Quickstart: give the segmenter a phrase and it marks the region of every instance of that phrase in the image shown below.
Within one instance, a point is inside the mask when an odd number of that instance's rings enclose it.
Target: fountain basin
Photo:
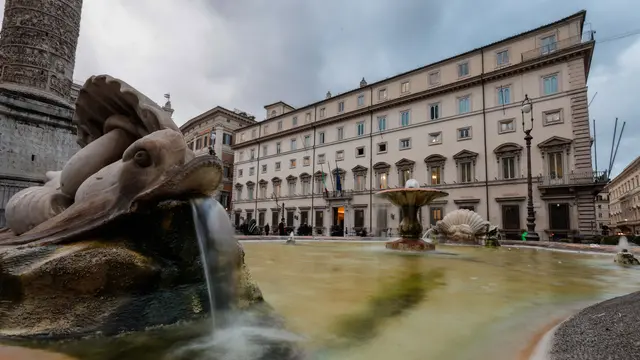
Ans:
[[[420,239],[423,229],[418,218],[418,213],[421,207],[429,204],[435,199],[448,196],[448,193],[440,190],[427,188],[419,188],[416,180],[408,180],[405,188],[382,190],[375,195],[389,201],[400,208],[402,212],[402,220],[399,227],[400,239],[388,242],[384,245],[388,249],[406,251],[431,251],[435,250],[435,245]]]

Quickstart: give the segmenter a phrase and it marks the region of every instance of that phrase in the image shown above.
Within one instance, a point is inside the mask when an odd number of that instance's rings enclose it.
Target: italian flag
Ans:
[[[328,190],[326,184],[326,179],[324,171],[322,169],[322,183],[324,188],[324,192],[328,194]]]

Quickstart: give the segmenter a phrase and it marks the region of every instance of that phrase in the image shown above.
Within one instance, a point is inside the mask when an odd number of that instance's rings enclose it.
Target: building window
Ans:
[[[400,171],[400,184],[405,185],[408,180],[412,178],[412,171],[409,169],[404,169]]]
[[[324,107],[320,109],[320,113],[319,116],[320,118],[324,118],[326,114],[326,110]]]
[[[302,183],[302,194],[305,195],[310,195],[310,181],[308,180],[303,180]]]
[[[379,189],[384,189],[388,188],[387,173],[383,172],[377,174],[377,184]]]
[[[296,159],[290,159],[290,168],[295,168],[296,166]]]
[[[507,65],[509,62],[509,55],[508,50],[502,50],[504,51],[497,52],[496,57],[498,66]]]
[[[511,205],[502,205],[502,228],[505,230],[514,230],[519,232],[521,230],[520,221],[520,206],[516,204]]]
[[[296,183],[294,181],[290,181],[288,184],[288,194],[289,196],[293,196],[295,195],[296,187]]]
[[[516,177],[516,161],[515,157],[505,157],[501,159],[502,163],[502,178],[505,179],[515,179]]]
[[[282,131],[283,127],[283,124],[281,120],[277,122],[277,127],[278,131]]]
[[[223,177],[225,178],[229,178],[231,174],[231,171],[229,166],[224,166],[223,169]]]
[[[365,124],[363,121],[356,123],[357,135],[358,136],[363,136],[365,133]]]
[[[265,213],[266,212],[262,211],[260,213],[259,211],[258,221],[258,225],[259,227],[263,227],[265,223]]]
[[[443,216],[443,208],[441,207],[430,207],[430,225],[435,226],[437,222],[438,221],[442,220]]]
[[[254,175],[255,171],[255,168],[254,167],[250,167],[249,170],[249,176],[250,176]]]
[[[291,139],[290,142],[290,150],[292,150],[292,151],[297,149],[297,140],[295,139]]]
[[[281,169],[281,162],[277,161],[279,162],[275,162],[275,169],[276,171],[280,171]]]
[[[269,146],[265,145],[262,148],[262,157],[267,156],[268,154],[268,147]]]
[[[547,125],[551,125],[556,124],[564,122],[562,121],[561,110],[553,110],[555,111],[551,111],[545,112],[543,114],[544,124]]]
[[[303,156],[303,166],[310,166],[310,158],[309,156],[305,156],[304,158]]]
[[[254,198],[254,186],[247,186],[247,195],[248,195],[247,199],[249,200],[253,200]]]
[[[340,113],[344,112],[344,101],[342,101],[338,103],[338,113]]]
[[[287,210],[286,219],[286,225],[287,227],[291,227],[294,226],[294,211],[292,210]]]
[[[245,136],[244,135],[246,134],[242,133],[240,135],[240,141],[244,141],[245,140]]]
[[[458,140],[467,140],[472,138],[472,136],[471,127],[463,127],[465,128],[460,128],[457,130],[458,136]]]
[[[315,227],[317,227],[321,228],[325,225],[323,225],[323,220],[324,212],[321,210],[316,210],[315,213]]]
[[[365,155],[365,147],[363,146],[361,146],[356,148],[356,157],[364,157]]]
[[[344,160],[344,152],[343,150],[340,150],[336,151],[336,160],[340,160],[338,161]]]
[[[343,140],[344,138],[344,132],[343,127],[339,127],[338,129],[337,127],[337,139],[339,140]]]
[[[250,152],[250,159],[253,160],[255,159],[255,154],[256,156],[255,149],[251,149]]]
[[[197,139],[196,140],[196,150],[198,150],[202,148],[202,140],[203,139],[199,138]]]
[[[510,98],[510,87],[502,87],[498,88],[498,104],[501,105],[506,105],[511,103]]]
[[[243,176],[243,169],[238,169],[238,176],[239,178]]]
[[[232,136],[231,134],[223,133],[223,145],[232,145]]]
[[[255,139],[257,134],[256,129],[253,129],[251,133],[252,140],[253,139]]]
[[[262,167],[261,169],[262,173],[266,173],[267,171],[267,166],[268,165],[264,164],[260,166]]]
[[[269,132],[269,127],[267,123],[265,126],[264,124],[264,129],[263,131],[266,136]]]
[[[378,127],[379,131],[385,131],[386,129],[386,116],[381,116],[379,117],[378,118]]]
[[[401,112],[401,126],[408,126],[410,123],[410,111],[405,111]]]
[[[406,150],[411,148],[411,138],[407,138],[403,139],[400,139],[399,144],[399,149],[402,150]]]
[[[244,156],[244,152],[242,151],[241,150],[238,154],[238,159],[239,161],[243,161]]]
[[[292,126],[294,127],[298,125],[298,120],[297,116],[294,116],[292,119]]]
[[[358,95],[357,100],[357,104],[360,108],[360,106],[364,106],[364,94],[359,94],[361,95]]]
[[[364,191],[365,189],[365,176],[361,174],[359,174],[355,176],[354,180],[355,184],[354,185],[355,189],[353,190],[358,191]]]
[[[354,212],[354,226],[356,229],[360,229],[364,227],[365,221],[364,209],[355,209]]]
[[[437,104],[433,104],[429,105],[430,115],[430,120],[434,120],[439,119],[440,115],[439,107],[439,103],[435,103]]]
[[[553,179],[559,179],[563,178],[563,157],[561,152],[554,152],[548,154],[549,171],[549,176]]]
[[[542,55],[545,55],[550,53],[556,50],[557,48],[556,36],[554,35],[550,35],[552,36],[548,36],[541,39],[542,46],[541,47],[541,51]]]
[[[469,63],[467,62],[459,64],[458,65],[458,75],[459,77],[463,77],[469,75]]]
[[[470,112],[470,100],[469,96],[465,96],[465,97],[458,98],[458,106],[459,114],[462,114]]]
[[[434,72],[433,72],[428,75],[428,84],[431,86],[436,85],[440,83],[440,72],[438,71]]]
[[[543,91],[544,95],[549,95],[554,94],[558,92],[558,83],[557,74],[547,76],[543,78]]]
[[[281,144],[282,143],[278,142],[276,144],[276,154],[280,154],[281,152]]]
[[[473,177],[472,176],[472,163],[470,162],[461,162],[460,164],[459,162],[460,174],[460,182],[465,183],[471,182]]]
[[[515,123],[514,119],[510,119],[506,120],[501,120],[499,123],[499,129],[498,129],[500,134],[514,132],[515,130]]]
[[[305,135],[303,139],[303,145],[305,148],[310,146],[311,140],[311,136],[309,135]]]
[[[259,198],[264,199],[268,198],[267,197],[267,186],[265,185],[260,185],[260,189]]]
[[[377,144],[377,153],[379,154],[388,152],[387,151],[387,144],[386,142],[382,142]]]
[[[236,199],[238,200],[242,200],[242,188],[237,188],[236,191]]]
[[[325,134],[324,132],[320,132],[318,135],[319,144],[324,144],[325,142]]]
[[[443,143],[442,142],[442,134],[441,132],[437,132],[435,133],[430,133],[429,136],[429,145],[434,145]]]
[[[308,111],[305,115],[305,123],[310,123],[311,121],[311,113],[309,112]]]
[[[439,166],[433,166],[431,167],[430,168],[430,177],[431,185],[439,185],[441,184],[442,172],[442,168]]]
[[[379,101],[386,100],[387,98],[387,92],[386,88],[385,88],[378,90],[378,99]]]
[[[401,93],[404,94],[409,93],[410,88],[409,85],[410,85],[409,81],[404,81],[406,82],[402,82],[400,88],[401,86]]]
[[[324,164],[325,162],[325,154],[318,154],[317,159],[317,163],[320,164]]]

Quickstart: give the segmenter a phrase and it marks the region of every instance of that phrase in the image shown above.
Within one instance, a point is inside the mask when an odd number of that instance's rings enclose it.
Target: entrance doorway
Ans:
[[[344,207],[333,207],[333,215],[332,226],[330,230],[331,236],[344,236],[344,228],[345,216]]]
[[[548,205],[549,213],[549,226],[553,233],[551,240],[556,240],[564,238],[568,238],[570,231],[570,211],[569,204],[565,203],[552,203]]]

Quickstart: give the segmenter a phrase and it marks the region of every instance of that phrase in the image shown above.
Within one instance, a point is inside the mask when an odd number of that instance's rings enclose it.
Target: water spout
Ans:
[[[289,236],[286,242],[286,244],[296,245],[295,244],[295,240],[293,231],[291,231]]]
[[[240,257],[239,247],[234,238],[234,230],[222,205],[212,198],[192,200],[192,210],[194,224],[200,250],[202,263],[209,297],[210,312],[215,325],[224,325],[224,314],[230,310],[235,297],[234,293],[236,288],[234,272],[236,271]]]
[[[630,249],[630,245],[627,238],[625,236],[621,236],[619,239],[619,241],[616,249],[618,252],[629,251]]]

